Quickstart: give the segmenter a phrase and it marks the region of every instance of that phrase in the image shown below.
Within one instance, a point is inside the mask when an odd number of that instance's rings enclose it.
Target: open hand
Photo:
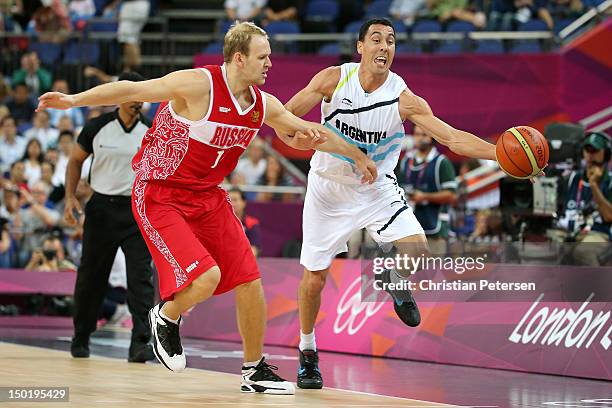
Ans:
[[[36,112],[50,108],[65,110],[70,108],[74,106],[73,96],[65,94],[58,92],[47,92],[39,97],[39,103]]]

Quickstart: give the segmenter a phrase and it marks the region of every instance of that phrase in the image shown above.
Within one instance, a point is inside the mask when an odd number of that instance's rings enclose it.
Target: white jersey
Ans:
[[[341,77],[329,103],[324,100],[321,105],[322,124],[351,144],[356,145],[376,163],[380,180],[387,174],[392,174],[398,162],[404,131],[403,123],[399,113],[399,96],[407,87],[403,79],[391,71],[384,84],[370,94],[364,91],[359,81],[358,75],[359,63],[346,63],[341,66]],[[311,160],[311,170],[320,176],[344,184],[361,184],[361,174],[352,163],[351,159],[335,154],[316,151]]]

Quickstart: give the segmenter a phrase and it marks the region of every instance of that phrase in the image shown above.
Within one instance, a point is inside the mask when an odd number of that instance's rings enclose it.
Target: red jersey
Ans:
[[[132,161],[137,180],[152,181],[163,181],[164,184],[196,190],[205,190],[219,185],[235,168],[239,158],[261,128],[265,114],[266,102],[265,95],[255,86],[249,87],[254,101],[252,105],[243,110],[229,89],[224,66],[211,65],[199,68],[208,75],[211,85],[210,101],[208,112],[205,117],[197,121],[191,121],[176,114],[168,102],[162,103],[157,111],[153,124],[144,137],[141,148]]]

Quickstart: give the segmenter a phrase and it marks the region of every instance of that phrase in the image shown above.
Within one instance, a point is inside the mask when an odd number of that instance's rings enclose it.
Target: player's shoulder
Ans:
[[[318,72],[313,79],[312,83],[315,88],[323,93],[327,93],[326,91],[332,90],[333,91],[339,82],[341,77],[341,66],[330,66]]]

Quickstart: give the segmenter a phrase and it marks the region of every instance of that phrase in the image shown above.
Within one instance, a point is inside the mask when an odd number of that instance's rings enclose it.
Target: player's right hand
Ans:
[[[71,197],[66,197],[65,203],[64,214],[64,220],[68,225],[73,226],[77,224],[77,220],[74,215],[74,210],[76,210],[80,217],[83,213],[79,201],[73,196]]]
[[[36,112],[50,108],[59,109],[63,110],[68,109],[74,106],[73,96],[65,94],[58,92],[47,92],[39,97],[39,103]]]
[[[361,172],[363,176],[361,180],[362,184],[371,184],[375,182],[378,177],[377,167],[374,161],[364,155],[363,159],[356,162],[356,166]]]

